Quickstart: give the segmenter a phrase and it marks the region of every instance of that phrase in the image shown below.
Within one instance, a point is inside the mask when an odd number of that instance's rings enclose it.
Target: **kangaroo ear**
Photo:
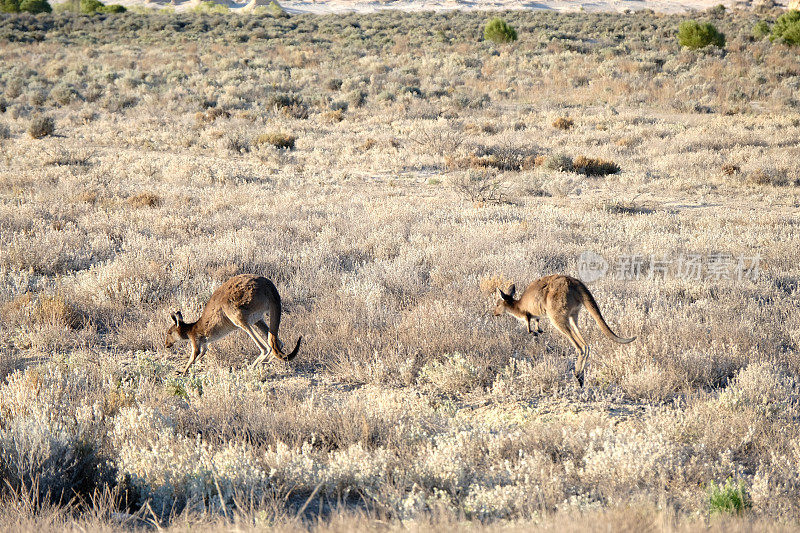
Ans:
[[[515,284],[511,284],[511,285],[508,289],[508,293],[509,297],[513,298],[513,295],[514,297],[516,291]]]
[[[171,316],[176,325],[180,325],[178,324],[183,321],[182,315],[180,311],[172,312]]]
[[[498,287],[496,290],[496,294],[498,298],[500,298],[504,300],[507,299],[507,295]]]

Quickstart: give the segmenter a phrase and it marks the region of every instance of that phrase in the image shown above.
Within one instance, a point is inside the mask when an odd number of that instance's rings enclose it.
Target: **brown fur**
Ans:
[[[637,337],[625,338],[619,337],[609,328],[588,288],[578,279],[562,275],[551,275],[539,279],[530,284],[518,300],[514,300],[515,285],[511,286],[506,294],[498,288],[498,297],[494,313],[497,317],[507,312],[527,325],[528,333],[536,335],[543,332],[539,327],[539,320],[546,315],[555,327],[566,336],[578,353],[574,374],[583,387],[585,369],[589,353],[589,347],[577,327],[579,309],[584,306],[604,333],[617,343],[630,343]],[[532,321],[535,321],[536,329],[532,329]]]
[[[300,336],[294,349],[288,356],[282,352],[278,334],[281,316],[281,302],[279,294],[273,283],[266,278],[247,274],[231,277],[215,290],[198,320],[193,323],[185,323],[180,312],[172,313],[174,323],[168,330],[165,344],[168,349],[178,340],[189,340],[192,350],[190,358],[183,371],[184,375],[198,357],[206,352],[208,344],[217,340],[237,329],[243,329],[258,346],[261,352],[258,358],[251,364],[251,368],[263,361],[271,354],[280,359],[290,362],[297,354],[302,338]],[[270,316],[269,328],[263,321],[263,315],[268,312]]]

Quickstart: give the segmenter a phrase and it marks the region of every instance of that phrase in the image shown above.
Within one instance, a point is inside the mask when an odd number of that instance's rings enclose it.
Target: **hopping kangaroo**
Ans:
[[[232,277],[215,290],[198,320],[193,323],[185,323],[180,312],[172,313],[173,323],[167,331],[165,346],[169,349],[176,341],[189,340],[191,347],[191,355],[183,371],[185,375],[197,358],[206,352],[208,344],[217,340],[237,329],[243,329],[256,344],[261,352],[258,358],[251,364],[251,368],[264,361],[271,353],[281,360],[290,361],[297,355],[302,337],[298,338],[295,348],[289,355],[282,352],[278,334],[281,316],[281,302],[279,294],[273,283],[266,278],[253,275],[244,274]],[[264,312],[269,312],[270,318],[269,328],[263,321]]]
[[[589,353],[589,347],[577,327],[577,320],[581,305],[585,306],[605,335],[619,343],[630,343],[637,337],[625,338],[617,336],[609,327],[603,318],[594,298],[586,286],[578,279],[562,275],[551,275],[539,279],[530,284],[518,300],[514,299],[515,285],[511,285],[507,294],[497,288],[498,297],[494,315],[499,316],[505,313],[509,313],[527,326],[528,332],[537,335],[543,332],[539,327],[539,320],[546,315],[555,327],[566,336],[572,345],[578,352],[578,358],[573,372],[582,388],[584,381],[584,373]],[[535,321],[536,329],[532,329],[532,321]]]

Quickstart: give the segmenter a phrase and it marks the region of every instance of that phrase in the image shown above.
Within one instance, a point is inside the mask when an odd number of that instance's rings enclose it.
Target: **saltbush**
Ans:
[[[778,17],[772,29],[770,40],[779,42],[790,45],[800,45],[800,11],[795,10],[791,10]]]
[[[90,494],[107,478],[106,459],[101,455],[100,447],[105,431],[105,419],[102,407],[90,400],[101,385],[95,374],[65,369],[52,364],[12,373],[0,387],[0,410],[2,422],[0,426],[0,476],[6,488],[37,491],[36,497],[65,502],[77,495]]]
[[[681,23],[679,27],[678,36],[678,41],[680,46],[692,49],[700,49],[712,45],[722,48],[725,44],[725,38],[724,34],[720,33],[712,23],[700,23],[694,20],[689,20]]]
[[[490,20],[486,25],[484,29],[484,39],[496,43],[507,43],[516,41],[518,37],[515,29],[506,23],[503,19],[497,17]]]
[[[42,116],[38,116],[33,118],[28,128],[28,132],[31,137],[35,139],[39,139],[54,134],[55,124],[53,117]]]

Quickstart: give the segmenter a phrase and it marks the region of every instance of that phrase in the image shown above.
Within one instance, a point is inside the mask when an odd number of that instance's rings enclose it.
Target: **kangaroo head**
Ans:
[[[171,348],[175,342],[188,339],[188,335],[189,325],[184,322],[180,310],[171,314],[171,317],[174,323],[169,327],[166,335],[165,346],[167,348]]]
[[[515,301],[513,297],[515,292],[515,286],[513,283],[509,288],[507,294],[497,287],[496,293],[498,297],[494,311],[494,316],[501,316],[513,305]]]

